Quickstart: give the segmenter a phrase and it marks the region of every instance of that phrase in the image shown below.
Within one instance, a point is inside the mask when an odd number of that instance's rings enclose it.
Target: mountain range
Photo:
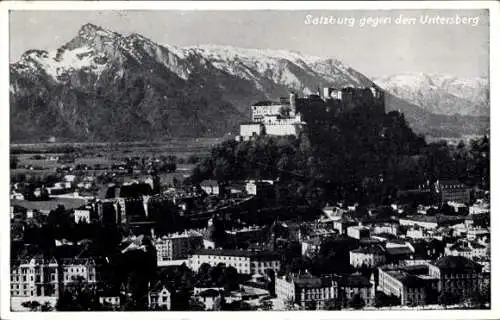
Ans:
[[[372,80],[338,60],[331,58],[308,56],[294,51],[250,49],[211,45],[180,47],[156,43],[138,34],[124,35],[90,24],[82,26],[74,38],[56,50],[50,52],[35,49],[26,51],[17,62],[10,64],[10,130],[12,142],[37,142],[53,137],[60,141],[112,141],[157,140],[173,137],[221,136],[230,132],[237,133],[238,123],[249,120],[251,104],[257,101],[285,96],[292,90],[304,95],[310,94],[325,86],[343,87],[347,86],[362,87],[375,85]],[[411,127],[418,133],[440,136],[458,136],[466,134],[483,134],[489,127],[486,103],[487,82],[482,84],[483,89],[471,90],[460,87],[460,82],[439,82],[438,89],[431,91],[422,83],[415,81],[418,85],[397,86],[399,77],[375,80],[378,85],[386,90],[386,109],[403,111]],[[433,92],[432,97],[426,97],[427,92]],[[475,104],[471,108],[468,101]]]
[[[452,115],[489,116],[489,80],[485,77],[478,77],[460,78],[447,75],[418,73],[416,74],[402,74],[372,79],[375,83],[389,92],[402,98],[416,105],[429,112],[437,114]]]

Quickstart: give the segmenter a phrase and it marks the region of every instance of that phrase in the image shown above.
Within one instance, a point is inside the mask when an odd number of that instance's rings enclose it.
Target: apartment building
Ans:
[[[233,250],[219,249],[199,249],[189,257],[189,265],[193,271],[197,272],[200,266],[204,263],[206,263],[212,266],[216,266],[220,263],[233,267],[241,274],[265,274],[266,270],[270,269],[277,273],[280,269],[281,263],[281,256],[275,252],[263,251]]]

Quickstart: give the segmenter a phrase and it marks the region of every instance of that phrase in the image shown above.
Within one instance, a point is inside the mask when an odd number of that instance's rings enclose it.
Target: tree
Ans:
[[[161,191],[161,180],[158,174],[155,172],[153,175],[152,179],[153,181],[153,193],[155,194],[159,194]]]
[[[76,311],[76,310],[73,303],[74,301],[73,296],[71,292],[67,290],[63,290],[65,291],[60,296],[56,304],[56,310],[59,311]]]
[[[214,178],[218,181],[226,181],[232,178],[232,168],[231,164],[228,160],[220,158],[216,160],[215,165],[213,172],[213,174]]]
[[[30,311],[38,311],[38,307],[39,309],[41,305],[38,301],[27,301],[20,304],[24,307],[30,309]]]
[[[189,301],[188,310],[191,311],[205,311],[205,305],[201,302],[195,299],[191,298]]]
[[[324,309],[327,310],[341,310],[342,308],[342,301],[338,299],[330,299],[326,301],[325,300]]]
[[[283,302],[285,310],[289,311],[294,310],[295,310],[295,302],[292,297],[287,299],[286,298]]]
[[[268,290],[270,294],[271,297],[275,297],[276,296],[275,289],[275,285],[276,275],[274,270],[272,269],[267,269],[266,268],[265,273],[269,281],[268,286]]]
[[[317,306],[317,302],[313,300],[312,300],[305,302],[305,310],[316,310]]]
[[[290,116],[291,108],[288,106],[282,106],[279,110],[279,112],[280,116],[285,117],[285,118]]]
[[[477,290],[473,292],[471,296],[470,301],[473,307],[481,309],[484,309],[486,305],[490,303],[490,298],[489,285],[480,290]]]
[[[180,185],[179,180],[174,176],[172,180],[172,183],[175,188],[178,188]]]
[[[459,298],[457,295],[450,292],[448,292],[442,291],[438,298],[438,304],[443,305],[446,309],[446,306],[458,303],[459,299]]]
[[[273,306],[272,302],[269,300],[264,300],[261,305],[261,307],[264,311],[268,311],[272,310],[272,306]]]
[[[201,264],[198,270],[198,278],[197,276],[198,281],[204,284],[208,283],[210,280],[210,271],[211,267],[210,264],[206,263],[202,263],[204,264]]]
[[[17,169],[19,162],[19,158],[16,156],[11,156],[10,159],[10,168],[13,169]]]
[[[438,292],[436,289],[430,289],[427,291],[426,298],[426,304],[434,304],[438,302],[438,297],[439,299]]]
[[[237,271],[234,267],[230,266],[224,269],[224,280],[225,284],[224,286],[226,290],[231,291],[236,290],[239,288],[238,279],[238,273]]]
[[[365,301],[364,301],[359,293],[354,294],[348,304],[349,306],[350,307],[356,309],[362,309],[365,305]]]
[[[375,294],[374,305],[377,309],[378,308],[387,306],[387,296],[384,292],[378,291],[377,290]]]
[[[481,303],[484,304],[490,304],[491,300],[491,286],[489,282],[486,285],[482,286],[481,290],[479,292],[479,298]]]
[[[53,309],[53,308],[50,302],[48,301],[46,301],[41,307],[41,311],[46,312],[48,311],[52,311]]]
[[[227,241],[227,234],[225,231],[225,224],[223,220],[219,217],[214,215],[212,229],[210,235],[210,239],[214,242],[216,247],[224,247]]]

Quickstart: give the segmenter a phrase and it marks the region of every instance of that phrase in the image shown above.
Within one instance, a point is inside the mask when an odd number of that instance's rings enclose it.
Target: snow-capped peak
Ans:
[[[486,115],[489,113],[489,82],[487,78],[483,77],[459,77],[450,75],[431,73],[404,73],[372,79],[376,84],[392,93],[421,107],[434,113],[441,114]]]
[[[297,51],[267,49],[245,48],[226,45],[203,44],[202,45],[186,47],[187,50],[193,50],[212,57],[223,60],[233,60],[236,58],[251,58],[257,60],[267,60],[272,59],[273,61],[278,60],[288,60],[294,62],[300,61],[311,62],[323,60],[327,58],[309,55],[305,55]]]
[[[92,24],[88,23],[81,27],[76,37],[53,53],[33,53],[35,64],[31,67],[42,68],[57,81],[60,74],[72,69],[79,69],[85,67],[87,71],[95,69],[99,72],[106,68],[106,61],[117,61],[121,63],[131,58],[140,64],[147,61],[161,64],[182,78],[187,80],[192,70],[192,62],[189,57],[199,60],[200,65],[210,65],[216,69],[253,82],[257,88],[263,89],[263,82],[271,81],[278,85],[301,91],[305,93],[315,91],[318,85],[359,86],[371,85],[370,80],[333,58],[308,55],[295,51],[281,50],[240,48],[226,45],[204,45],[185,47],[178,47],[170,45],[160,45],[141,35],[134,33],[125,36]],[[321,83],[317,83],[316,77],[321,78]]]
[[[107,38],[113,38],[120,37],[120,35],[119,34],[114,32],[95,25],[90,23],[87,23],[82,26],[79,31],[78,34],[80,37],[90,39],[94,38],[97,36]]]

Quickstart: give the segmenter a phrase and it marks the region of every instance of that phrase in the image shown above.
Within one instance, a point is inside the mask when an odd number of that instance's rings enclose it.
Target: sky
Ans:
[[[30,49],[55,50],[73,38],[84,23],[91,23],[122,34],[138,33],[160,44],[187,46],[202,44],[216,44],[252,48],[293,50],[312,55],[337,58],[370,78],[405,73],[430,73],[445,74],[463,77],[489,76],[489,19],[487,10],[337,10],[285,11],[281,10],[225,11],[157,11],[10,11],[10,61],[15,63],[23,52]],[[441,24],[424,23],[432,20],[420,20],[424,16],[452,18]],[[322,16],[328,20],[326,25],[316,23]],[[402,18],[415,18],[408,24],[402,24]],[[464,20],[457,24],[457,17]]]

